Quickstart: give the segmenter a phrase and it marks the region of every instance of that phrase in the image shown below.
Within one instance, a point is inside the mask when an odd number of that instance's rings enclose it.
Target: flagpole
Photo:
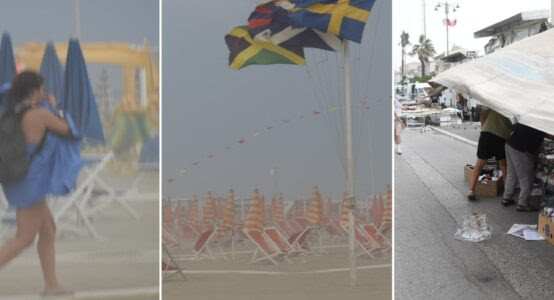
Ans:
[[[356,269],[354,236],[355,232],[354,223],[355,195],[354,197],[354,175],[353,152],[353,144],[352,109],[350,85],[350,72],[349,49],[348,41],[345,39],[343,43],[344,45],[344,88],[346,120],[346,149],[347,171],[347,188],[349,203],[349,213],[348,217],[349,221],[349,248],[350,270],[350,283],[352,287],[356,284]]]
[[[80,25],[81,21],[80,14],[80,0],[75,0],[75,12],[76,30],[75,35],[76,33],[77,38],[80,38]]]

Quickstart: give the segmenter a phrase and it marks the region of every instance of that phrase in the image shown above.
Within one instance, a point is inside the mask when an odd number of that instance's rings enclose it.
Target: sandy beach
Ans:
[[[228,247],[222,248],[228,260],[223,259],[209,260],[188,260],[187,253],[178,257],[180,267],[184,269],[186,280],[174,273],[164,275],[162,294],[164,299],[212,299],[216,300],[253,299],[271,300],[276,299],[316,299],[320,300],[333,299],[391,299],[391,263],[390,252],[371,259],[366,256],[362,256],[357,259],[357,283],[355,287],[350,287],[348,263],[348,249],[344,241],[339,242],[329,241],[322,242],[324,254],[319,255],[319,249],[315,248],[316,255],[308,255],[301,257],[291,257],[292,263],[283,262],[276,266],[265,263],[249,264],[253,252],[244,253],[254,248],[247,240],[236,245],[238,253],[233,260],[232,253]],[[173,248],[175,255],[179,249],[192,249],[192,244],[184,243],[181,248]]]
[[[95,240],[86,235],[65,235],[57,238],[56,246],[57,274],[64,287],[75,292],[75,296],[62,299],[158,299],[159,274],[158,269],[158,247],[159,243],[158,220],[158,199],[129,199],[128,204],[137,211],[140,216],[137,220],[133,218],[119,205],[114,202],[92,217],[92,223],[103,239]],[[36,252],[36,246],[33,245],[0,270],[0,299],[36,299],[43,288],[43,280],[39,261]],[[148,174],[141,186],[148,186],[148,195],[156,194],[157,174]],[[104,174],[110,184],[126,186],[131,178],[120,178],[118,183],[112,176]],[[3,238],[12,237],[15,227],[11,226],[10,230]]]

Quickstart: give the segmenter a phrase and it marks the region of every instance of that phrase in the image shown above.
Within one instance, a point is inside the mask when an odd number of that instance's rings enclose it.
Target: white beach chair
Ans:
[[[0,240],[2,240],[4,236],[12,227],[15,228],[16,224],[16,214],[15,210],[8,211],[9,205],[4,195],[2,187],[0,185],[0,210],[1,214],[0,225]]]
[[[139,174],[135,178],[131,184],[129,188],[122,192],[117,196],[120,200],[124,202],[131,199],[134,200],[149,201],[153,200],[158,201],[159,197],[159,193],[158,191],[146,193],[146,192],[140,190],[139,187],[149,173],[154,174],[157,179],[159,172],[159,163],[138,163]]]
[[[103,196],[95,198],[94,202],[86,203],[90,206],[87,212],[91,216],[102,211],[112,204],[115,203],[121,205],[128,214],[135,219],[139,218],[139,213],[127,203],[128,197],[126,194],[127,191],[122,192],[118,192],[111,186],[97,173],[94,177],[94,192],[103,194]],[[94,161],[101,164],[108,156],[110,161],[114,158],[114,154],[111,152],[105,155],[85,155],[83,159],[90,161]],[[93,171],[94,167],[86,167],[84,171],[85,173],[89,173]]]
[[[52,213],[58,229],[57,233],[61,235],[65,233],[79,233],[85,230],[94,238],[98,240],[103,239],[97,232],[92,223],[90,218],[89,205],[95,185],[99,182],[99,174],[106,166],[113,157],[113,153],[110,152],[102,157],[100,161],[96,163],[88,165],[82,168],[76,188],[67,195],[56,197],[49,197],[48,200]]]

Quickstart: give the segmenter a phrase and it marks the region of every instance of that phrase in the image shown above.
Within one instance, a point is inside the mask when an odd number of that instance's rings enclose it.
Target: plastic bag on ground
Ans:
[[[486,224],[486,217],[484,214],[480,214],[473,212],[472,214],[465,216],[461,227],[458,228],[455,234],[455,238],[464,241],[479,242],[487,240],[490,238],[492,231],[492,227]]]

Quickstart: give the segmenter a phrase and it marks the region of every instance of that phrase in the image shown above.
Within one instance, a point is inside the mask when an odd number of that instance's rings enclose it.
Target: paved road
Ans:
[[[432,131],[422,133],[418,130],[407,130],[403,132],[404,154],[395,158],[395,294],[397,299],[553,299],[554,287],[550,282],[554,274],[554,247],[546,242],[528,242],[505,233],[513,223],[536,224],[537,218],[536,213],[517,213],[513,207],[505,208],[500,205],[500,198],[482,198],[472,204],[465,200],[466,185],[463,176],[463,165],[474,162],[475,148],[466,144]],[[487,220],[493,227],[493,234],[490,240],[479,243],[464,242],[454,239],[454,233],[463,216],[473,210],[487,214]]]
[[[479,124],[480,123],[464,123],[464,124],[448,126],[440,127],[439,128],[449,132],[463,137],[476,142],[478,141],[479,136],[481,128]]]

